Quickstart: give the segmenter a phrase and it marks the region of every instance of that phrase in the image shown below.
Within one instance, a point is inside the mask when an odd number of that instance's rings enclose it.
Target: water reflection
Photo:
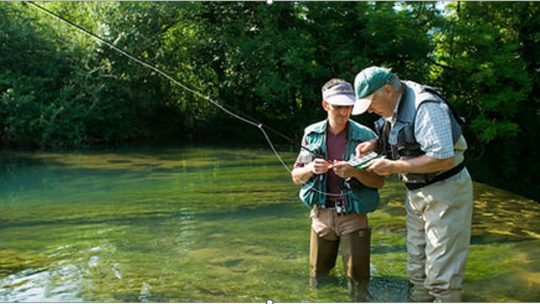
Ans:
[[[308,289],[309,211],[297,199],[298,189],[273,155],[264,151],[205,149],[161,149],[141,152],[66,154],[44,153],[8,153],[0,158],[0,301],[67,302],[79,301],[120,302],[266,302],[269,298],[276,302],[351,302],[345,291],[342,264],[334,272],[334,282],[315,292]],[[540,255],[539,207],[537,203],[481,184],[476,184],[472,242],[463,298],[467,301],[539,301]],[[370,216],[373,229],[371,288],[375,302],[403,302],[406,298],[406,231],[402,184],[391,180],[382,191],[382,208]],[[287,162],[292,164],[295,154],[285,154]]]
[[[57,275],[47,271],[37,272],[30,269],[11,275],[3,280],[3,285],[8,286],[14,286],[10,289],[0,287],[0,299],[3,303],[4,301],[13,302],[39,302],[45,300],[55,302],[70,302],[82,300],[72,296],[77,290],[76,282],[69,281],[55,287],[51,287],[51,283],[52,277]],[[68,265],[58,270],[58,272],[71,274],[75,269]],[[13,294],[14,296],[2,298],[5,293]]]

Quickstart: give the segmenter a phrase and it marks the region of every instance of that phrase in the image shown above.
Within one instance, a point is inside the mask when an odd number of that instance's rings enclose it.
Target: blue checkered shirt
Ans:
[[[417,142],[421,145],[421,150],[425,152],[428,156],[439,159],[454,157],[454,147],[452,133],[451,121],[448,112],[437,103],[431,102],[425,102],[418,108],[415,123],[415,135]]]

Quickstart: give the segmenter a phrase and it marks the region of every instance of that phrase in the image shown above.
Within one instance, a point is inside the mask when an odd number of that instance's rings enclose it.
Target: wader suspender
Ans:
[[[437,88],[429,86],[422,86],[422,92],[427,92],[437,96],[438,97],[448,106],[454,118],[459,125],[462,126],[464,125],[466,121],[464,117],[458,115],[457,111],[454,108],[442,95],[440,91]]]
[[[381,154],[388,156],[392,159],[398,159],[399,157],[395,147],[391,146],[388,142],[388,138],[392,127],[390,122],[383,118],[381,118],[375,122],[375,131],[379,137],[377,141],[379,149]],[[409,190],[415,190],[445,179],[455,175],[460,172],[464,167],[464,162],[462,162],[455,167],[421,183],[404,183]],[[459,126],[463,126],[465,123],[465,118],[461,117],[450,103],[444,98],[439,90],[433,87],[427,86],[422,86],[421,93],[427,92],[438,97],[441,100],[448,106],[453,117]],[[397,112],[400,113],[406,98],[406,94],[407,90],[405,89],[401,97],[401,101]]]

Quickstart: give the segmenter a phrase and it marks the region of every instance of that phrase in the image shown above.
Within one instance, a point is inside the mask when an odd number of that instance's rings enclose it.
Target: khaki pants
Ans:
[[[335,209],[327,209],[317,206],[310,211],[310,217],[312,220],[312,228],[318,236],[326,240],[333,241],[339,240],[340,236],[348,234],[358,230],[368,228],[368,219],[366,215],[354,213],[346,215],[338,215]]]
[[[416,295],[411,297],[412,300],[426,301],[433,300],[448,302],[457,302],[461,301],[462,286],[470,241],[472,214],[472,196],[473,192],[471,179],[466,167],[460,173],[445,180],[416,190],[407,190],[406,208],[407,212],[407,226],[408,276]]]

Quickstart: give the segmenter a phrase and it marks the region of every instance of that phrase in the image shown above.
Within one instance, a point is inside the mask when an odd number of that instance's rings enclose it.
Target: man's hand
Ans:
[[[329,165],[329,169],[333,169],[336,175],[337,175],[342,178],[346,178],[351,177],[354,175],[354,171],[352,170],[356,170],[349,165],[348,162],[344,161],[335,161],[330,167]]]
[[[312,168],[311,171],[315,174],[323,174],[327,172],[330,168],[329,168],[331,164],[325,160],[320,158],[317,158],[309,165],[313,167]]]
[[[303,167],[296,168],[291,171],[292,178],[294,183],[299,184],[303,184],[307,182],[314,175],[318,175],[326,173],[329,169],[330,163],[322,158],[317,158]]]
[[[378,143],[377,145],[377,139],[372,139],[372,140],[364,142],[358,145],[355,150],[356,150],[356,152],[357,156],[362,156],[360,155],[364,154],[368,152],[375,151],[377,150]]]
[[[369,172],[373,172],[378,175],[381,176],[386,176],[397,173],[394,161],[386,159],[377,159],[370,162],[369,166],[366,170]]]
[[[335,174],[344,179],[352,177],[356,179],[367,187],[372,188],[379,188],[383,186],[384,182],[384,177],[379,176],[371,172],[356,169],[350,166],[347,161],[335,161],[329,168],[334,170]]]
[[[367,169],[368,172],[373,172],[381,176],[385,176],[400,173],[433,173],[438,172],[452,168],[454,162],[453,157],[442,159],[438,159],[425,155],[414,158],[397,160],[379,159],[372,161]]]

